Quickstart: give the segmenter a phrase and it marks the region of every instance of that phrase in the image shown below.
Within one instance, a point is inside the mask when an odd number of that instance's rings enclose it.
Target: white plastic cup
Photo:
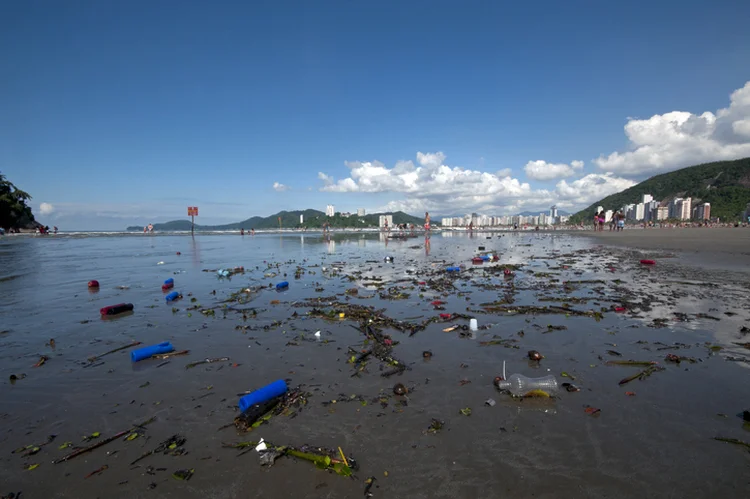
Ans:
[[[473,318],[471,320],[470,318],[470,323],[469,327],[471,331],[476,331],[478,330],[478,326],[477,319]]]

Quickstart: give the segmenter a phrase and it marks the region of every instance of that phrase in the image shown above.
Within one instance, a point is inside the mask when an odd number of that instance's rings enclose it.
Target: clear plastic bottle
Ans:
[[[496,386],[502,390],[508,390],[513,395],[519,397],[523,396],[533,390],[541,390],[551,395],[557,395],[559,388],[555,375],[550,375],[538,378],[530,378],[520,374],[514,374],[504,381],[497,381]]]

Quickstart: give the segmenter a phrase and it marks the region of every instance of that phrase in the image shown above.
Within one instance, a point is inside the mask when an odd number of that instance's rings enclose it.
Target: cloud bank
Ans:
[[[674,111],[644,119],[629,119],[624,128],[625,133],[631,144],[631,150],[626,152],[614,152],[606,156],[601,156],[593,161],[600,169],[628,176],[661,173],[697,164],[714,161],[735,159],[750,156],[750,80],[743,87],[731,93],[729,107],[718,110],[715,114],[708,111],[698,115],[683,111]]]
[[[283,184],[278,182],[274,182],[273,187],[274,190],[278,192],[283,192],[288,190],[290,188],[289,187]]]
[[[432,153],[417,152],[416,163],[409,161],[399,161],[391,168],[378,161],[360,162],[362,161],[345,162],[350,171],[348,177],[337,180],[323,172],[318,172],[318,178],[324,182],[320,191],[336,193],[390,193],[400,195],[406,198],[392,201],[380,208],[389,211],[401,210],[412,213],[427,211],[451,212],[476,211],[503,213],[526,210],[547,210],[551,204],[557,204],[561,208],[581,206],[592,203],[600,198],[632,186],[635,182],[609,174],[592,173],[572,182],[560,180],[553,190],[533,189],[531,185],[512,177],[509,171],[503,169],[495,174],[444,164],[446,157],[442,152]],[[564,167],[572,171],[581,171],[583,164],[577,161],[567,165],[551,165],[557,167]],[[548,179],[569,173],[561,168],[552,168],[554,176],[539,174]],[[551,164],[542,161],[533,163],[543,163],[546,168]]]

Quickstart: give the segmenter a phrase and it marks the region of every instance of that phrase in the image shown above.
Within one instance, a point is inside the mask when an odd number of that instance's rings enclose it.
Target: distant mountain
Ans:
[[[195,225],[195,230],[204,231],[214,231],[262,229],[297,228],[303,227],[312,228],[322,228],[324,222],[328,222],[331,228],[365,228],[378,226],[380,213],[376,214],[370,214],[360,217],[355,214],[349,217],[343,217],[339,212],[333,217],[326,217],[325,213],[317,210],[309,209],[301,211],[282,211],[276,214],[266,217],[255,216],[240,222],[221,225]],[[170,222],[154,224],[154,231],[189,231],[192,223],[188,220],[176,220]],[[424,222],[423,218],[415,217],[400,211],[388,214],[392,215],[394,224],[413,224],[421,226]],[[143,231],[143,226],[130,226],[125,230],[132,231]],[[303,224],[300,224],[300,215],[303,215]]]
[[[572,216],[569,222],[576,223],[588,220],[599,205],[607,209],[616,210],[627,204],[639,203],[642,199],[643,194],[651,194],[656,201],[668,201],[678,197],[691,197],[694,204],[707,202],[711,204],[711,217],[719,217],[724,221],[737,220],[750,202],[750,157],[738,160],[717,162],[698,165],[659,175],[650,178],[628,189],[604,198]]]

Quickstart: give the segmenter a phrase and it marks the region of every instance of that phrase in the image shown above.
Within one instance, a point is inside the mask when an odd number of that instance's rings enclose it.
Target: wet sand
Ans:
[[[610,231],[606,229],[601,232],[588,231],[576,233],[580,235],[588,236],[600,241],[604,244],[652,250],[661,250],[679,252],[685,257],[687,263],[705,266],[730,268],[735,267],[739,270],[746,266],[750,266],[750,229],[746,228],[668,228],[630,229],[619,232]]]
[[[0,388],[0,494],[23,491],[25,497],[164,497],[209,498],[362,497],[366,477],[377,477],[372,497],[416,498],[535,497],[741,497],[750,489],[748,449],[713,440],[718,436],[750,441],[738,412],[748,408],[749,350],[735,344],[750,340],[740,329],[750,326],[750,284],[743,275],[726,271],[703,272],[666,256],[654,267],[640,266],[641,251],[609,247],[569,234],[514,233],[486,237],[479,233],[439,236],[386,242],[377,235],[307,236],[105,237],[13,240],[0,243],[0,363],[3,367]],[[370,346],[347,306],[368,305],[409,326],[447,312],[477,317],[482,330],[443,332],[450,325],[466,326],[468,319],[431,322],[413,334],[388,327],[381,330],[396,342],[391,354],[410,368],[388,379],[380,375],[391,367],[372,359],[360,373],[350,362],[349,347],[359,351]],[[308,403],[296,417],[278,416],[250,433],[241,434],[233,427],[217,430],[237,416],[238,394],[281,378],[311,393]],[[271,468],[260,467],[257,453],[223,448],[222,444],[262,438],[279,445],[340,447],[361,466],[352,479],[316,469],[312,464],[282,457]],[[533,376],[553,375],[582,389],[550,399],[517,401],[493,388],[492,379],[501,373],[504,360],[508,371]],[[91,364],[87,358],[135,340],[150,344],[166,340],[192,353],[163,365],[157,359],[131,364],[128,349]],[[71,450],[58,448],[65,442],[83,446],[82,437],[99,431],[103,439],[155,415],[156,420],[132,442],[120,439],[63,464],[50,464]],[[187,437],[184,456],[153,455],[131,467],[132,460],[175,433]],[[620,386],[617,382],[643,368],[606,365],[621,358],[657,362],[664,370]],[[99,307],[124,301],[135,303],[135,313],[111,320],[99,319]],[[166,305],[159,285],[170,276],[185,298]],[[499,252],[499,263],[470,265],[479,245]],[[212,269],[244,265],[246,273],[219,280]],[[56,440],[29,457],[11,450],[45,442],[53,434]],[[225,302],[235,291],[258,287],[247,303]],[[225,355],[231,360],[185,369],[188,362]],[[424,434],[433,417],[446,421],[444,430],[434,435]],[[178,469],[196,469],[191,481],[177,481],[170,475]],[[459,274],[448,278],[443,269],[452,263],[466,266]],[[391,394],[397,381],[410,387],[407,398]],[[267,287],[283,279],[291,284],[282,294]],[[546,356],[541,362],[529,362],[526,351],[534,349]],[[676,364],[664,361],[669,353],[693,359]],[[95,277],[102,285],[98,292],[88,292],[86,282]],[[511,279],[502,274],[506,265],[520,265]],[[336,320],[322,319],[313,310],[336,313]],[[11,373],[28,375],[12,385],[7,379]],[[32,367],[42,354],[50,357],[42,367]],[[346,262],[339,272],[330,272],[334,261]],[[83,478],[104,465],[110,467],[100,475]],[[585,412],[588,405],[602,410],[593,417]],[[434,300],[445,301],[445,310],[435,310]],[[361,395],[368,403],[341,400]],[[391,300],[387,291],[409,294]],[[471,407],[470,417],[458,410]]]

